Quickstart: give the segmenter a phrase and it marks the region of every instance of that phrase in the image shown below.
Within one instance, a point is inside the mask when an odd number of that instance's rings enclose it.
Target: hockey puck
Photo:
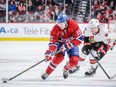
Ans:
[[[7,81],[3,81],[3,83],[7,83]]]

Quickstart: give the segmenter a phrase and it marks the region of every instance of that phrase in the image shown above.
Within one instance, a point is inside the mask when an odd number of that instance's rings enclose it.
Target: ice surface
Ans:
[[[42,73],[44,73],[46,68],[49,63],[50,62],[42,62],[42,63],[26,72],[5,84],[0,81],[0,87],[116,87],[116,77],[110,81],[101,69],[100,67],[99,67],[95,76],[93,77],[84,77],[84,73],[88,67],[89,65],[87,60],[82,64],[80,70],[77,72],[73,74],[69,75],[70,76],[66,79],[63,79],[62,72],[63,74],[63,67],[66,63],[68,61],[68,57],[66,56],[64,60],[49,77],[44,81],[40,78]],[[44,58],[44,53],[45,51],[48,47],[48,42],[40,42],[34,41],[36,42],[26,41],[5,41],[1,41],[0,44],[0,79],[5,78],[10,78],[21,72],[31,66],[40,61]],[[100,62],[108,74],[109,76],[113,76],[116,72],[116,48],[115,46],[114,50],[108,52],[108,53]]]

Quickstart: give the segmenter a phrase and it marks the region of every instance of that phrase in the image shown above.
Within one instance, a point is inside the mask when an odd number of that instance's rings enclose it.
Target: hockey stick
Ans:
[[[24,73],[29,70],[41,63],[47,60],[46,59],[45,57],[44,59],[31,66],[18,74],[10,78],[3,78],[0,80],[4,83],[7,83],[7,81],[10,81]],[[56,55],[57,54],[63,50],[60,50],[51,55],[52,56]]]
[[[115,78],[116,74],[110,77],[108,74],[99,62],[92,53],[90,50],[90,52],[91,54],[98,64],[103,71],[107,77],[108,79],[112,79]]]
[[[22,74],[36,66],[46,60],[47,59],[44,59],[42,60],[28,68],[16,75],[10,78],[3,78],[0,80],[4,82],[2,83],[7,83],[7,81],[10,81]]]

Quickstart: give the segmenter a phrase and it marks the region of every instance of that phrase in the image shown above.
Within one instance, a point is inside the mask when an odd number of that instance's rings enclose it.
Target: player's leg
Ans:
[[[90,54],[91,48],[89,45],[87,48],[87,45],[84,45],[81,50],[81,56],[84,58],[80,58],[79,56],[79,62],[77,66],[78,67],[75,67],[70,70],[69,71],[70,75],[71,74],[75,72],[78,71],[81,64],[85,59],[87,56],[88,55]]]
[[[69,70],[77,66],[78,65],[79,55],[79,48],[77,47],[75,47],[71,49],[67,51],[67,52],[69,59],[69,60],[64,67],[63,76],[65,79],[69,76],[68,75]]]
[[[69,70],[70,75],[71,74],[76,72],[79,71],[81,64],[85,59],[86,58],[83,58],[79,57],[78,65],[75,67]]]
[[[76,72],[79,71],[81,63],[85,60],[86,55],[82,53],[81,49],[83,46],[83,44],[79,46],[79,53],[80,55],[78,63],[76,67],[70,69],[69,72],[71,74]]]
[[[44,80],[55,70],[55,69],[63,60],[64,59],[64,55],[61,53],[57,54],[56,54],[49,64],[47,68],[45,73],[40,77]]]
[[[68,77],[68,72],[71,68],[76,67],[76,66],[78,63],[78,56],[70,56],[69,63],[68,61],[64,67],[63,76],[65,79]]]
[[[98,65],[95,59],[91,59],[90,57],[89,61],[90,59],[90,65],[86,72],[85,71],[85,76],[91,76],[95,75],[96,71],[98,67]]]
[[[106,44],[100,42],[99,44],[99,42],[94,44],[93,43],[93,48],[95,49],[91,50],[92,54],[97,58],[95,59],[96,58],[92,58],[94,57],[90,54],[89,53],[90,66],[86,72],[85,71],[85,76],[91,76],[95,75],[96,71],[98,67],[98,65],[96,61],[96,59],[98,60],[97,61],[101,60],[106,54],[106,53],[108,50],[109,49]]]
[[[44,81],[55,69],[63,60],[64,58],[65,52],[61,52],[57,54],[53,57],[48,66],[45,73],[42,75],[41,76],[41,77]],[[57,50],[59,50],[62,45],[62,43],[58,43],[58,47]]]

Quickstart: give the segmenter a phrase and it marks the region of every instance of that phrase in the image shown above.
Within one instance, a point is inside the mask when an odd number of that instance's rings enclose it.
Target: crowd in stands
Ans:
[[[8,0],[8,22],[55,22],[57,17],[59,13],[64,12],[69,16],[71,17],[72,11],[72,10],[73,4],[72,6],[73,0],[65,0],[65,6],[64,5],[64,0]],[[84,22],[88,22],[90,19],[91,18],[96,18],[100,20],[98,21],[105,23],[103,22],[107,23],[109,19],[110,20],[112,19],[116,20],[116,0],[91,0],[92,2],[91,10],[91,14],[90,15],[88,11],[88,16],[87,16],[85,21],[84,19]],[[0,22],[4,22],[5,22],[6,10],[5,12],[6,8],[6,0],[0,0]],[[63,8],[65,7],[65,9]],[[2,18],[2,21],[1,20]]]
[[[56,19],[58,14],[62,12],[63,12],[64,4],[63,5],[64,1],[65,0],[9,0],[8,5],[8,14],[9,22],[55,22]],[[66,9],[65,12],[69,15],[71,15],[71,11],[72,1],[70,0],[68,0],[68,3],[67,0],[66,0],[66,4],[65,5]],[[6,0],[2,0],[4,1]]]
[[[91,13],[92,14],[88,15],[87,20],[84,22],[88,22],[90,19],[91,18],[97,18],[100,22],[105,23],[107,23],[109,19],[110,20],[116,20],[116,0],[92,0]]]
[[[0,22],[5,22],[5,17],[6,13],[5,9],[6,11],[6,4],[5,0],[0,0]]]

